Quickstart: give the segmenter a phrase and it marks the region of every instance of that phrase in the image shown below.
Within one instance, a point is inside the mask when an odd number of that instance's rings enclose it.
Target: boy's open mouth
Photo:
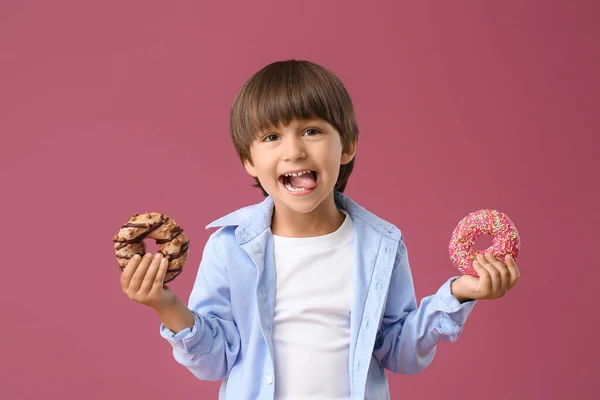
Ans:
[[[293,192],[302,192],[307,191],[312,189],[316,186],[317,180],[318,175],[316,171],[306,170],[291,172],[279,176],[279,180],[286,189]]]

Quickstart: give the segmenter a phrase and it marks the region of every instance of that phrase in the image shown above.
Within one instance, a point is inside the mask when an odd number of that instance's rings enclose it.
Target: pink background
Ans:
[[[392,399],[593,399],[598,393],[597,287],[598,281],[599,172],[598,73],[600,66],[598,7],[594,1],[382,1],[378,2],[318,1],[277,2],[123,1],[1,1],[0,6],[0,168],[4,283],[1,290],[0,395],[3,399],[103,399],[216,398],[218,383],[198,381],[172,358],[170,345],[159,337],[159,322],[151,310],[130,301],[121,292],[111,238],[132,214],[147,211],[166,212],[185,228],[193,243],[186,271],[171,286],[187,302],[208,233],[203,226],[233,209],[263,199],[239,163],[228,136],[228,111],[235,92],[251,74],[271,61],[293,58],[313,60],[330,68],[343,79],[354,100],[361,130],[356,170],[346,192],[358,202],[399,226],[406,235],[418,298],[432,294],[448,277],[457,273],[446,254],[449,237],[457,222],[470,211],[494,207],[510,215],[522,236],[521,281],[505,299],[478,304],[457,343],[440,345],[433,365],[415,376],[390,375]]]

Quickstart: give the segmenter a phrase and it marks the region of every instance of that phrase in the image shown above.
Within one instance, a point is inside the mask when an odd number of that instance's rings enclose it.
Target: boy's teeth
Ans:
[[[303,171],[305,172],[291,173],[285,174],[286,177],[293,176],[300,176],[304,174],[310,173],[310,171]]]
[[[296,188],[292,187],[290,183],[286,183],[285,186],[288,190],[293,191],[302,191],[307,190],[304,188]]]

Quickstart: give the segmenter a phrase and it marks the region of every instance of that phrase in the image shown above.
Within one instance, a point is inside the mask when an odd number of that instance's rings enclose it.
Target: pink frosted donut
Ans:
[[[505,254],[511,254],[516,261],[520,248],[520,240],[518,232],[515,226],[506,214],[496,210],[484,209],[469,214],[461,220],[454,230],[450,241],[449,250],[450,258],[455,267],[462,273],[478,277],[472,265],[476,258],[476,254],[483,254],[490,251],[495,257],[500,258],[503,262]],[[475,250],[474,247],[476,239],[483,234],[491,236],[493,242],[492,246],[484,250]]]

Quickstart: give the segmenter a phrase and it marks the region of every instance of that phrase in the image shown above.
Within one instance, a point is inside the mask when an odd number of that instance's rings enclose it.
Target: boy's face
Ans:
[[[328,197],[332,195],[338,177],[340,165],[349,163],[355,155],[355,144],[343,148],[340,135],[336,129],[326,121],[319,119],[294,120],[287,126],[278,126],[260,134],[250,147],[252,162],[246,161],[245,166],[248,173],[253,177],[257,177],[265,191],[273,198],[276,206],[280,205],[300,213],[307,213],[312,211]]]

